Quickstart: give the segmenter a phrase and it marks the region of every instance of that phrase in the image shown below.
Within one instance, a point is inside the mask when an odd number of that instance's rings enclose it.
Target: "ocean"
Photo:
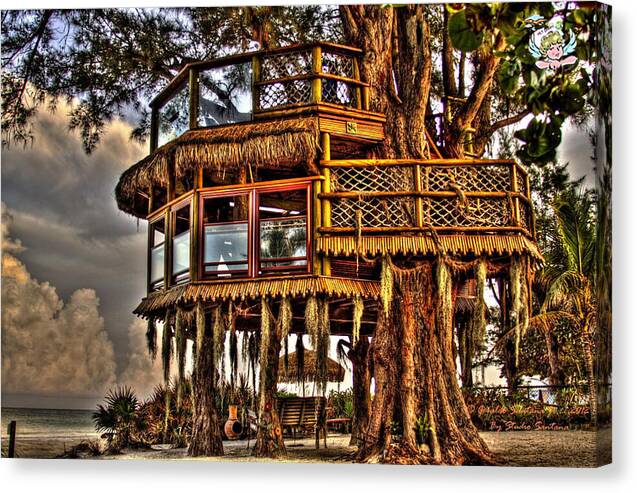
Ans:
[[[93,410],[45,409],[37,409],[2,407],[1,412],[2,455],[5,456],[8,445],[7,429],[11,421],[15,420],[17,424],[16,441],[16,453],[18,457],[27,458],[51,458],[60,455],[74,445],[86,440],[94,440],[100,437],[95,430],[91,417]]]

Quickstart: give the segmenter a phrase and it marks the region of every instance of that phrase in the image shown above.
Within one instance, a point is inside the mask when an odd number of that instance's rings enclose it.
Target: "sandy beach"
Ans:
[[[612,460],[611,440],[612,428],[601,428],[598,433],[590,431],[538,431],[484,432],[480,434],[488,445],[503,461],[503,465],[527,467],[593,467]],[[270,460],[251,457],[251,448],[255,441],[240,440],[232,442],[228,441],[224,442],[225,457],[211,458],[188,458],[186,448],[167,449],[123,450],[121,454],[93,457],[87,454],[82,454],[81,458],[104,460],[191,460],[265,462]],[[314,439],[310,438],[285,441],[288,448],[288,458],[280,460],[287,462],[314,462],[349,463],[355,448],[348,445],[349,435],[332,434],[327,437],[328,448],[314,449]],[[56,439],[29,443],[29,441],[18,441],[17,447],[20,457],[53,458],[69,450],[73,442]]]

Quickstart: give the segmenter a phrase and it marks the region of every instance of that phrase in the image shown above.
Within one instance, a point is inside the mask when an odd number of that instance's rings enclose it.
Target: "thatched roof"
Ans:
[[[174,287],[168,290],[149,294],[133,312],[144,317],[158,317],[169,307],[173,308],[177,305],[190,306],[200,301],[205,302],[218,302],[228,300],[234,301],[264,297],[306,297],[312,294],[321,293],[333,297],[352,297],[356,295],[366,299],[379,297],[379,283],[374,281],[314,276],[290,278],[248,280],[236,279],[229,281],[221,281],[194,283]]]
[[[285,363],[285,356],[279,357],[278,376],[278,381],[282,383],[298,383],[297,372],[297,353],[293,352],[288,355],[288,368],[286,374]],[[316,366],[317,352],[310,350],[303,351],[303,372],[301,376],[301,381],[308,382],[312,382],[317,380]],[[335,361],[327,358],[327,381],[332,382],[343,382],[345,374],[345,369]]]
[[[248,163],[255,167],[276,167],[311,163],[317,158],[319,149],[318,121],[309,117],[265,122],[253,122],[228,126],[189,130],[179,137],[160,147],[123,173],[116,187],[115,193],[119,208],[124,211],[136,215],[141,215],[135,208],[135,198],[138,191],[148,192],[152,186],[167,187],[169,162],[174,159],[175,177],[191,176],[196,168],[202,168],[211,172],[220,174],[229,169],[237,168]]]

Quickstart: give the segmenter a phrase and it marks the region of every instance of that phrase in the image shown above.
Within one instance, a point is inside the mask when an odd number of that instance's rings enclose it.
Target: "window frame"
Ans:
[[[168,265],[169,271],[170,286],[174,286],[186,283],[191,281],[192,261],[193,221],[193,202],[190,196],[183,200],[172,205],[169,212],[170,222],[170,248]],[[188,268],[177,273],[173,272],[174,242],[175,238],[176,222],[177,212],[190,205],[189,214],[189,226],[188,233],[189,239]]]
[[[167,216],[166,211],[164,214],[156,215],[148,224],[147,260],[147,292],[159,291],[165,288],[166,278],[166,259],[168,252],[167,246],[169,236]],[[159,246],[163,246],[164,256],[163,275],[161,279],[154,281],[151,279],[152,265],[152,253],[154,248]],[[154,245],[154,225],[160,221],[164,221],[164,239],[162,243],[158,245]]]
[[[252,258],[253,254],[252,250],[253,246],[251,239],[253,235],[252,228],[251,213],[253,205],[253,190],[248,188],[246,189],[211,191],[201,191],[199,198],[199,215],[198,219],[199,223],[200,238],[198,244],[198,256],[197,260],[200,277],[207,280],[209,279],[216,280],[244,278],[252,277]],[[221,262],[205,263],[205,243],[206,239],[205,228],[208,225],[237,224],[242,224],[247,223],[248,256],[245,262],[239,262],[242,264],[247,263],[247,269],[228,271],[231,275],[224,279],[214,272],[206,272],[206,265],[221,265]],[[240,195],[245,195],[248,199],[248,213],[245,221],[233,221],[217,223],[205,223],[203,213],[205,205],[205,200],[228,197],[236,197]],[[245,275],[238,274],[245,271]],[[227,265],[228,262],[222,263]]]

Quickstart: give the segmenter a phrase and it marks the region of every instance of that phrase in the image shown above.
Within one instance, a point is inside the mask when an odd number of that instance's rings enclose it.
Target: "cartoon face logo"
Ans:
[[[547,68],[554,71],[561,67],[575,64],[577,61],[577,57],[573,55],[576,45],[576,37],[570,29],[565,32],[561,18],[554,18],[547,22],[541,16],[533,16],[525,20],[525,26],[534,29],[529,42],[529,49],[533,57],[537,59],[536,64],[537,67],[543,69]]]

